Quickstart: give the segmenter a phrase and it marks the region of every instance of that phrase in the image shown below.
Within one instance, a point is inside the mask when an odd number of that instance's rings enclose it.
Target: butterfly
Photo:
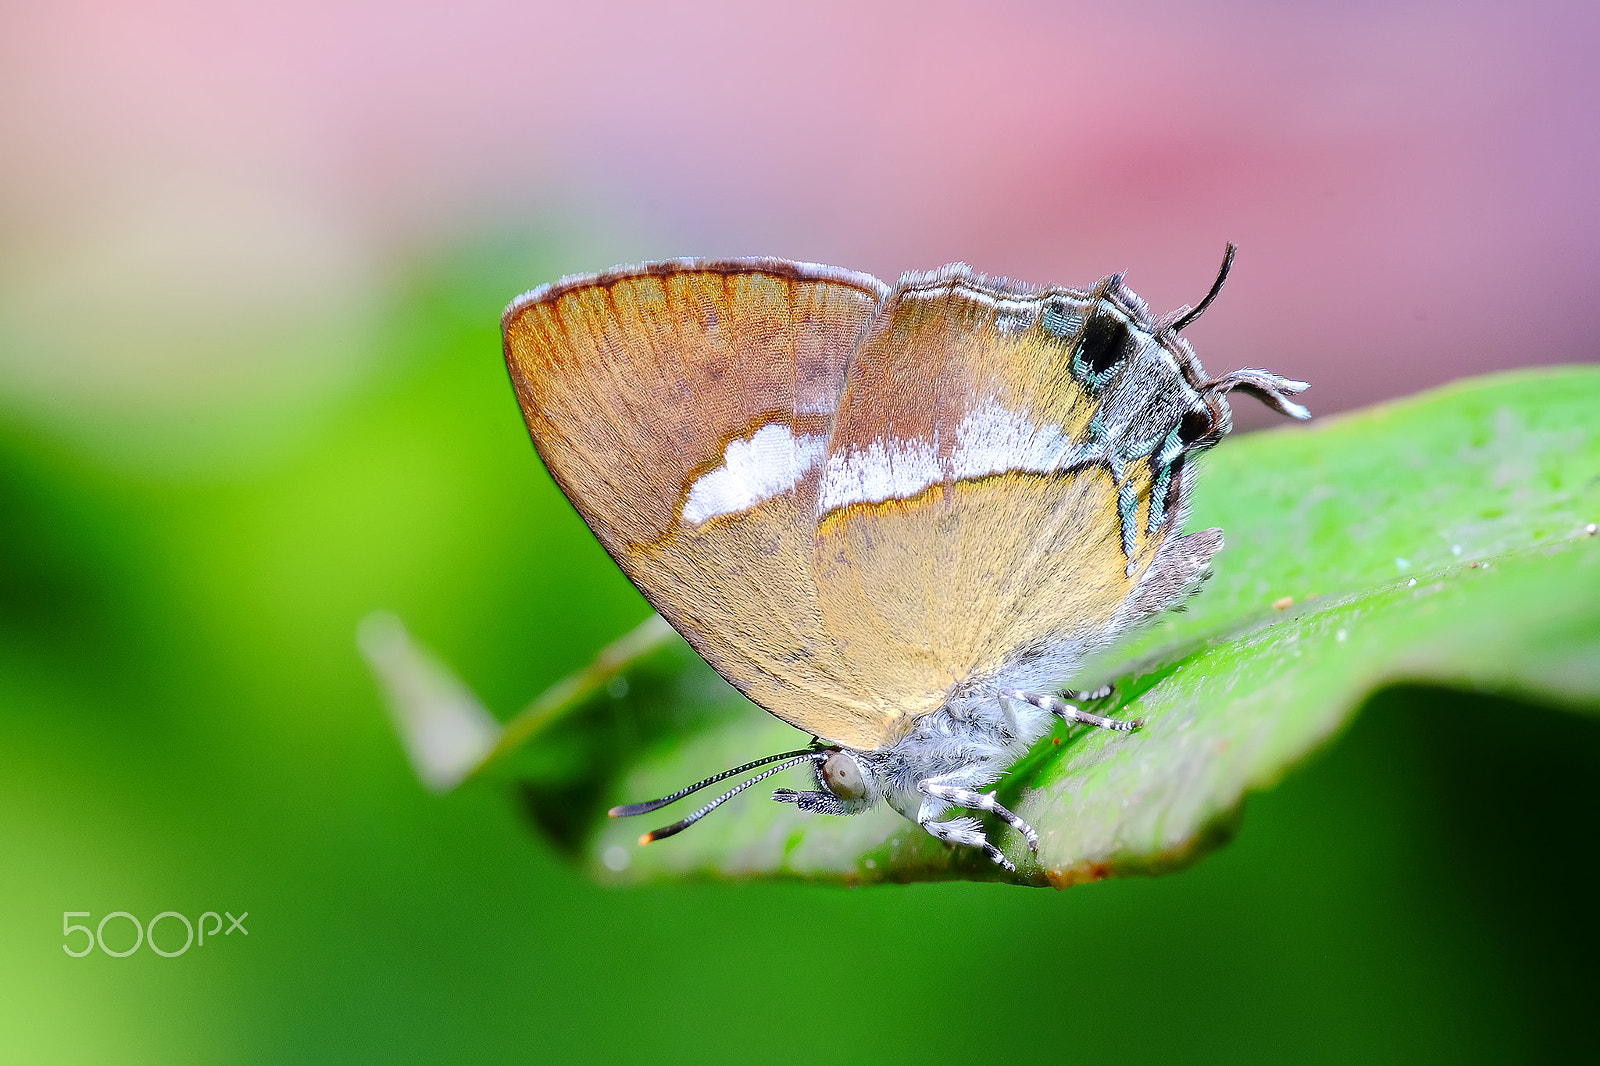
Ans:
[[[812,745],[736,767],[657,800],[613,808],[613,817],[645,814],[730,777],[767,767],[677,823],[644,835],[642,843],[678,833],[742,790],[791,766],[810,763],[816,788],[775,790],[772,798],[815,814],[852,815],[884,802],[943,842],[980,849],[999,866],[1015,869],[970,811],[995,814],[1037,850],[1037,832],[987,791],[1057,720],[1128,732],[1143,723],[1094,715],[1078,705],[1110,693],[1067,690],[1087,655],[1191,596],[1223,542],[1220,529],[1182,534],[1196,458],[1232,428],[1227,393],[1241,389],[1295,419],[1309,414],[1289,397],[1308,385],[1253,368],[1210,378],[1181,334],[1217,297],[1233,260],[1233,245],[1202,303],[1157,318],[1117,273],[1084,290],[1026,285],[978,274],[962,263],[904,277],[892,287],[862,272],[779,259],[669,260],[562,279],[517,297],[502,316],[505,360],[532,439],[546,467],[606,549],[661,615],[726,679],[761,708],[815,737]]]

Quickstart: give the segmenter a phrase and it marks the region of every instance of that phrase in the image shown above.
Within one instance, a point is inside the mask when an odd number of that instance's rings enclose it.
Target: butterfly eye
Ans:
[[[855,802],[865,799],[867,795],[866,783],[859,767],[853,757],[841,751],[836,751],[823,762],[821,774],[824,785],[837,797],[848,802]]]
[[[1207,410],[1191,410],[1183,415],[1178,428],[1179,439],[1185,447],[1190,446],[1210,433],[1213,424],[1211,413]]]
[[[1092,387],[1103,386],[1122,362],[1131,346],[1131,337],[1126,323],[1111,315],[1099,315],[1088,322],[1074,358],[1074,370]]]

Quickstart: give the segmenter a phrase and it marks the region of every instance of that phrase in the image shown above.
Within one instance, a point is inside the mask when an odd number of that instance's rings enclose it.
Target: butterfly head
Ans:
[[[1193,431],[1195,447],[1208,447],[1218,441],[1231,427],[1231,412],[1225,400],[1226,393],[1236,389],[1248,392],[1279,413],[1302,420],[1310,417],[1309,410],[1289,398],[1308,388],[1310,383],[1289,379],[1260,369],[1241,369],[1213,379],[1205,375],[1187,342],[1179,336],[1182,330],[1197,320],[1218,296],[1231,269],[1236,250],[1235,245],[1229,243],[1217,276],[1208,292],[1197,306],[1180,308],[1155,322],[1155,334],[1177,354],[1180,365],[1206,404],[1211,424],[1202,431],[1198,424],[1184,428],[1186,435]]]

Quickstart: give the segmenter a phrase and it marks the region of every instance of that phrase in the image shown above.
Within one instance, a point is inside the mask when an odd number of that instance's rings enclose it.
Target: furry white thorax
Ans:
[[[1050,711],[1007,695],[1016,690],[1039,692],[1059,691],[1063,683],[1074,675],[1087,650],[1077,641],[1065,641],[1021,660],[985,682],[961,686],[940,709],[918,718],[907,735],[883,749],[847,752],[860,766],[870,799],[850,806],[855,814],[884,801],[909,820],[920,823],[942,816],[952,806],[930,797],[920,788],[925,781],[975,791],[996,783],[1039,740],[1051,731],[1057,720]],[[818,787],[827,790],[818,774]]]
[[[975,791],[995,783],[1038,740],[1051,730],[1055,718],[1047,711],[1025,702],[1006,698],[996,692],[953,700],[940,710],[921,717],[907,735],[886,749],[853,754],[866,771],[871,790],[904,816],[917,823],[941,816],[950,806],[926,795],[920,787],[926,781]]]

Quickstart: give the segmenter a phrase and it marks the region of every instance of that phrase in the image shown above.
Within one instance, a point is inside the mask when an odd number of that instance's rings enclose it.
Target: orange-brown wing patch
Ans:
[[[826,439],[850,354],[886,289],[865,275],[770,260],[749,262],[661,264],[538,289],[509,308],[504,321],[506,359],[532,438],[549,470],[614,558],[657,609],[723,674],[757,703],[801,728],[856,747],[878,746],[890,718],[826,635],[816,589],[814,542],[816,491]]]

